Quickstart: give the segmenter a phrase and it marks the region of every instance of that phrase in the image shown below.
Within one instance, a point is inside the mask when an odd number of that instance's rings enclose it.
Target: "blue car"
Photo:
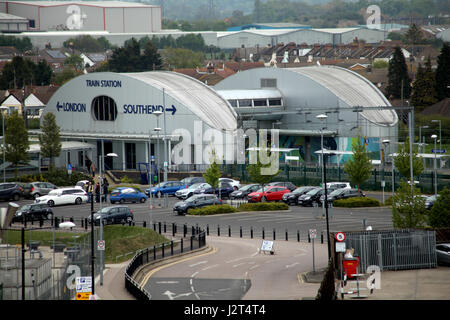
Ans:
[[[179,181],[165,181],[167,182],[162,182],[160,183],[160,187],[159,189],[159,185],[155,185],[155,187],[151,188],[147,188],[145,191],[146,195],[150,196],[150,189],[153,196],[154,195],[160,196],[166,194],[171,195],[175,195],[176,191],[180,190],[181,189],[186,188],[186,186],[183,182]]]
[[[131,187],[119,187],[111,191],[110,201],[112,205],[113,204],[117,202],[121,203],[130,202],[138,202],[142,203],[146,202],[147,198],[148,198],[145,193],[143,193],[136,189]]]

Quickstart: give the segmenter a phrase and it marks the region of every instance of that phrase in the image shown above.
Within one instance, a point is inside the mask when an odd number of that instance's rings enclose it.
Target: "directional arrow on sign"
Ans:
[[[173,104],[171,108],[166,108],[166,111],[171,112],[172,112],[172,114],[173,116],[176,112],[176,108]]]

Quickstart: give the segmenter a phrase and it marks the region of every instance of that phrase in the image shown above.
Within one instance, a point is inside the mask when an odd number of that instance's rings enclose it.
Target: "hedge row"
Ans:
[[[202,208],[190,209],[188,212],[189,215],[210,215],[228,213],[232,213],[246,211],[267,211],[286,210],[290,209],[288,205],[284,203],[248,203],[240,205],[238,208],[236,208],[227,204],[219,205],[215,205],[207,206]]]
[[[379,207],[381,203],[377,200],[369,197],[352,197],[354,198],[343,199],[334,201],[333,204],[334,207],[345,207],[349,208],[360,207]]]

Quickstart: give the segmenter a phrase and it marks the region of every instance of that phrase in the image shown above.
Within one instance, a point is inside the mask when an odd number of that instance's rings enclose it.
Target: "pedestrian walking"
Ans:
[[[86,155],[85,157],[85,165],[87,169],[89,174],[91,173],[91,166],[92,162]]]
[[[87,202],[89,203],[94,200],[93,199],[94,187],[91,182],[88,182],[86,189],[86,191],[88,195],[88,200]]]
[[[97,203],[100,202],[100,185],[98,181],[95,186],[95,198]]]
[[[103,178],[103,196],[104,194],[103,198],[103,200],[106,204],[107,200],[108,190],[109,184],[106,178]]]

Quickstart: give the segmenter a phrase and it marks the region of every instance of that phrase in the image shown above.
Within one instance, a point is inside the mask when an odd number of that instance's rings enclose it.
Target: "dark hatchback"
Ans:
[[[18,201],[21,199],[19,198],[23,196],[23,188],[20,184],[16,183],[0,183],[0,199],[3,200],[11,200]]]
[[[287,193],[283,195],[282,200],[283,202],[288,204],[289,205],[297,205],[298,199],[301,195],[305,194],[310,191],[316,188],[317,187],[309,186],[303,186],[305,187],[300,187],[296,189],[292,192]]]
[[[218,197],[223,198],[230,198],[230,194],[234,191],[234,189],[232,185],[228,183],[220,183],[219,188],[213,189],[215,188],[199,189],[195,191],[194,190],[194,194],[213,194],[215,193]]]
[[[12,220],[14,222],[23,222],[25,218],[26,221],[45,219],[51,219],[53,216],[53,212],[51,208],[45,203],[34,203],[32,204],[28,204],[21,207],[17,210]]]
[[[216,195],[210,194],[197,194],[199,195],[194,195],[184,201],[178,202],[174,205],[173,210],[175,212],[179,215],[185,215],[188,211],[190,209],[198,208],[211,205],[218,204],[222,204],[222,200],[218,199]]]
[[[292,192],[293,191],[297,188],[293,183],[286,181],[282,181],[278,182],[272,182],[266,185],[267,186],[279,186],[284,187],[288,189]]]
[[[327,195],[327,201],[330,203],[336,200],[346,199],[356,197],[365,197],[365,193],[363,193],[360,189],[359,194],[357,189],[351,189],[341,188],[343,189],[338,189],[333,191]],[[322,195],[320,200],[324,202],[324,195]]]
[[[240,189],[233,191],[230,195],[230,199],[247,199],[248,194],[255,192],[263,187],[259,184],[251,184],[241,187]]]
[[[322,188],[318,187],[313,189],[305,194],[301,195],[298,199],[298,204],[304,206],[313,206],[314,203],[317,203],[320,207],[321,205],[320,197],[323,195],[325,190]],[[327,189],[327,193],[329,194],[334,190]]]
[[[101,209],[101,210],[94,213],[94,225],[100,225],[100,219],[102,219],[104,225],[111,224],[118,224],[123,223],[121,224],[127,223],[134,220],[133,211],[127,206],[112,206],[106,207]],[[90,224],[91,216],[88,216],[88,221]]]

